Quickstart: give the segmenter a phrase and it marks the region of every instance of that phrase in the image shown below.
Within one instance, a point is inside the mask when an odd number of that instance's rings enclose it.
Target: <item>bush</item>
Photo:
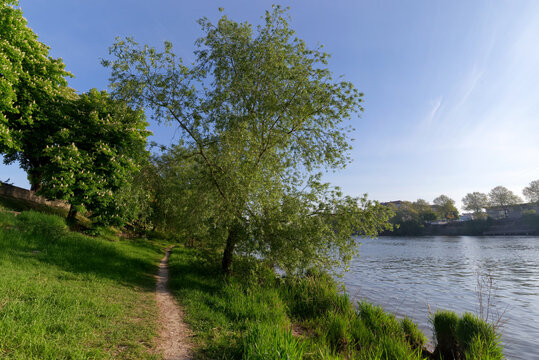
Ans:
[[[39,235],[43,236],[49,240],[54,240],[67,232],[67,226],[64,219],[55,215],[51,215],[33,211],[25,211],[16,217],[16,225],[19,230],[30,233],[34,235]]]
[[[247,333],[243,340],[243,359],[258,360],[286,360],[303,359],[304,347],[303,343],[292,335],[291,330],[284,330],[271,324],[263,323],[255,323],[255,325],[248,329]]]

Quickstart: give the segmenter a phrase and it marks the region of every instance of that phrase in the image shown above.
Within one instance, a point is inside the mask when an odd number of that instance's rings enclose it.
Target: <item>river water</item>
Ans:
[[[376,239],[364,239],[360,248],[360,255],[351,262],[350,270],[342,279],[350,296],[356,300],[363,299],[382,306],[388,311],[400,316],[406,315],[413,319],[426,334],[432,337],[432,327],[428,321],[429,312],[444,309],[452,310],[460,314],[467,311],[479,314],[478,280],[492,278],[494,295],[491,300],[490,319],[497,320],[503,313],[501,330],[505,356],[509,359],[539,359],[539,252],[539,237],[464,237],[383,237]],[[483,286],[483,299],[486,304],[488,286]]]

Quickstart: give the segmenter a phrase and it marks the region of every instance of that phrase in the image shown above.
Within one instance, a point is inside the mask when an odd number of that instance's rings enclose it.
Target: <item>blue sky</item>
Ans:
[[[326,176],[327,180],[342,187],[345,193],[352,195],[368,194],[379,201],[424,199],[431,201],[442,193],[452,197],[460,206],[460,199],[469,191],[487,192],[496,185],[504,185],[521,196],[522,188],[539,177],[539,1],[533,1],[372,1],[308,1],[280,2],[285,6],[290,6],[291,26],[310,45],[324,44],[326,51],[332,54],[329,67],[337,75],[343,75],[365,94],[365,112],[352,122],[355,130],[352,156],[354,160],[344,171]],[[108,57],[108,48],[117,36],[133,36],[139,42],[159,46],[166,40],[172,41],[177,54],[190,61],[193,57],[194,40],[202,35],[196,20],[203,16],[215,21],[220,15],[217,8],[222,7],[230,18],[256,24],[273,1],[199,1],[157,0],[153,1],[117,0],[19,0],[28,24],[51,49],[51,56],[62,58],[75,77],[68,82],[81,93],[92,88],[105,89],[108,84],[108,70],[101,66],[99,59]],[[26,176],[17,166],[0,165],[0,181],[9,178],[17,185],[28,187]],[[151,124],[155,141],[166,145],[174,143],[175,128]]]

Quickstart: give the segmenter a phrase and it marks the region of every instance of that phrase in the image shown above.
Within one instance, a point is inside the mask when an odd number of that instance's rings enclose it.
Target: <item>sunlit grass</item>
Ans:
[[[281,278],[257,260],[241,258],[236,261],[233,276],[227,278],[220,275],[217,259],[208,258],[196,250],[179,247],[174,249],[170,259],[171,273],[171,287],[186,311],[186,319],[195,334],[194,340],[198,347],[196,357],[204,359],[411,359],[426,359],[423,354],[424,336],[409,319],[400,321],[380,308],[366,303],[360,303],[357,310],[346,295],[341,293],[333,279],[324,273],[310,272],[300,278]]]
[[[0,359],[158,359],[152,352],[153,346],[152,342],[156,332],[157,311],[154,296],[154,277],[161,252],[161,248],[146,241],[126,241],[112,242],[97,238],[93,238],[69,231],[63,220],[55,216],[26,211],[17,217],[13,214],[0,211]]]

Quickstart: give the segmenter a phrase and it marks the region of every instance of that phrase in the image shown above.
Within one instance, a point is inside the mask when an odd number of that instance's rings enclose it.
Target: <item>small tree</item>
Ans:
[[[485,208],[487,208],[489,203],[487,195],[483,193],[477,192],[468,193],[462,200],[464,206],[464,210],[473,211],[475,217],[480,216]]]
[[[441,195],[434,199],[433,202],[436,208],[436,212],[438,213],[439,218],[450,220],[454,220],[458,218],[459,214],[458,210],[455,206],[455,201],[445,195]]]
[[[522,199],[516,195],[508,189],[502,186],[497,186],[490,191],[488,195],[490,205],[494,207],[500,207],[503,211],[505,216],[507,216],[508,211],[510,207],[517,204],[522,203]]]
[[[535,203],[539,203],[539,180],[534,180],[528,186],[523,189],[523,193],[526,198],[527,198],[529,202]]]

